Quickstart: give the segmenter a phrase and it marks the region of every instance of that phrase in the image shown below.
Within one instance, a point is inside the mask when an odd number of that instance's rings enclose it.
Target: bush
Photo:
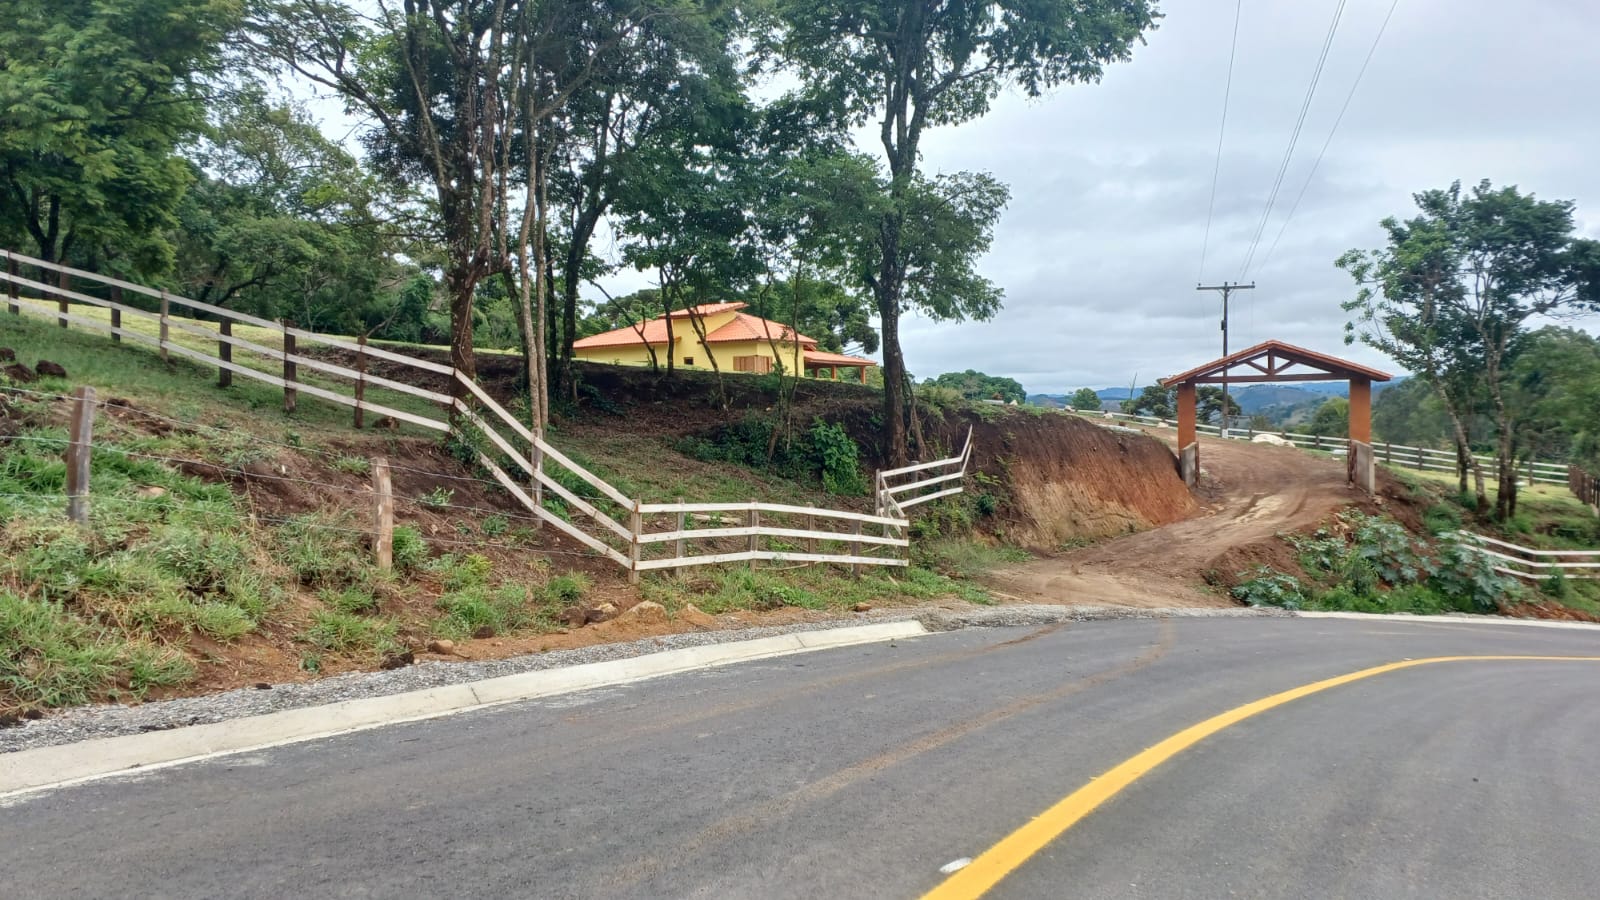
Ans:
[[[1259,566],[1255,569],[1239,573],[1238,577],[1244,580],[1233,588],[1231,593],[1236,598],[1252,606],[1272,606],[1295,610],[1300,609],[1306,600],[1302,587],[1298,579],[1265,566]]]
[[[1513,578],[1496,572],[1490,559],[1474,548],[1458,542],[1449,542],[1444,545],[1437,570],[1430,580],[1430,586],[1443,595],[1453,608],[1469,612],[1492,612],[1497,610],[1500,602],[1517,598],[1521,590]]]
[[[859,449],[855,442],[839,424],[828,424],[817,418],[808,434],[813,457],[820,474],[824,489],[829,493],[844,496],[857,496],[866,494],[868,489],[867,479],[860,469]]]

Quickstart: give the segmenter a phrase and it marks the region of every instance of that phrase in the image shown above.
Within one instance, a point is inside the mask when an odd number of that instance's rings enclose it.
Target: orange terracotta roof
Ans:
[[[748,304],[741,302],[728,302],[713,304],[704,304],[693,308],[694,314],[703,317],[746,308]],[[670,315],[674,318],[686,318],[690,316],[691,310],[687,308],[673,311]]]
[[[1269,340],[1159,381],[1162,386],[1169,387],[1186,382],[1213,378],[1224,371],[1263,357],[1283,362],[1272,369],[1278,373],[1292,365],[1303,365],[1326,371],[1330,380],[1348,378],[1352,376],[1364,377],[1374,381],[1389,381],[1392,376],[1388,373],[1277,340]],[[1263,371],[1248,371],[1246,376],[1264,380],[1268,378]],[[1288,376],[1292,381],[1297,376]]]
[[[785,325],[744,313],[737,313],[733,320],[708,334],[706,338],[707,343],[716,342],[764,341],[769,339],[784,340],[795,340],[803,346],[815,346],[816,340],[795,332]]]
[[[574,349],[597,349],[610,347],[637,346],[648,344],[666,345],[667,341],[667,332],[666,321],[659,317],[642,323],[642,328],[637,326],[629,326],[583,338],[574,342]],[[676,326],[674,330],[674,338],[681,337],[682,333],[689,330],[686,326]]]
[[[876,362],[870,359],[814,350],[804,350],[802,354],[804,362],[809,366],[815,367],[846,366],[877,366]]]
[[[709,333],[705,342],[739,342],[775,340],[796,340],[804,348],[815,347],[817,340],[803,335],[797,335],[788,326],[738,311],[731,321]],[[666,318],[659,316],[640,325],[633,325],[576,340],[573,347],[578,350],[628,346],[665,345],[667,341]],[[694,342],[694,324],[687,320],[690,310],[677,310],[672,313],[674,338]],[[702,318],[745,308],[745,303],[705,304],[694,309],[695,314]]]

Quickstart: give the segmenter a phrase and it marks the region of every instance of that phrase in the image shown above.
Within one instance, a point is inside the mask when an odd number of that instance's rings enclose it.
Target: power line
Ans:
[[[1197,280],[1203,278],[1204,268],[1209,242],[1209,232],[1212,224],[1229,104],[1231,93],[1231,82],[1236,54],[1237,42],[1242,9],[1242,0],[1236,0],[1236,12],[1230,47],[1230,51],[1222,110],[1206,224],[1197,276]]]
[[[1354,80],[1329,133],[1285,218],[1279,231],[1262,262],[1263,267],[1269,262],[1275,251],[1307,190],[1353,99],[1379,44],[1398,5],[1399,0],[1393,0],[1390,7]]]
[[[1248,272],[1276,201],[1310,108],[1347,1],[1339,0],[1337,5],[1287,146],[1240,272],[1241,279]]]

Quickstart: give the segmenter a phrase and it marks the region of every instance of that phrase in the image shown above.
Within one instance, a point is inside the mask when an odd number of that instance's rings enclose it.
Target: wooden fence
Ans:
[[[357,428],[369,413],[451,435],[474,449],[479,464],[537,519],[626,569],[634,582],[642,571],[755,560],[886,566],[908,566],[910,529],[904,508],[959,492],[971,449],[971,431],[960,456],[878,474],[875,513],[764,503],[648,503],[630,497],[567,456],[509,412],[471,379],[449,366],[374,347],[362,339],[351,341],[252,316],[118,279],[0,250],[11,313],[20,314],[21,288],[59,302],[53,315],[64,328],[74,325],[153,346],[165,361],[176,355],[218,369],[220,385],[227,386],[235,375],[281,387],[285,412],[293,412],[301,394],[353,408]],[[372,359],[405,366],[438,390],[371,374],[366,369]],[[369,399],[373,389],[425,401],[422,410],[445,413],[443,418]],[[304,354],[308,344],[354,353],[353,368]],[[232,334],[238,323],[268,330],[281,345],[270,346]],[[110,309],[110,323],[71,312],[71,302]],[[156,322],[155,336],[123,325],[126,315]],[[213,354],[173,339],[175,333],[217,344]],[[96,283],[110,297],[99,297],[71,287],[74,279]],[[142,309],[124,302],[127,292],[149,298],[157,310]],[[173,315],[176,306],[216,319],[214,330],[202,319]],[[301,370],[324,376],[309,384]],[[34,279],[21,274],[26,265],[39,273]],[[586,528],[574,523],[575,516],[592,523]]]
[[[1391,465],[1423,470],[1456,472],[1456,455],[1454,451],[1415,447],[1385,442],[1375,442],[1371,445],[1376,460]],[[1349,451],[1347,438],[1304,434],[1287,431],[1258,431],[1252,428],[1230,429],[1228,439],[1249,441],[1262,434],[1270,434],[1299,448],[1327,452],[1336,456],[1343,456]],[[1519,464],[1518,469],[1528,483],[1562,484],[1569,482],[1568,465],[1557,463],[1529,461]],[[1174,422],[1156,417],[1113,412],[1082,411],[1077,414],[1093,419],[1102,418],[1161,427],[1176,427]],[[1219,426],[1200,424],[1196,427],[1200,432],[1221,437]],[[1496,459],[1489,455],[1474,455],[1475,459],[1482,465],[1493,469]]]
[[[1490,560],[1496,572],[1530,581],[1537,581],[1557,575],[1569,578],[1600,579],[1600,551],[1538,550],[1468,532],[1456,532],[1457,537]]]
[[[1568,466],[1568,485],[1573,494],[1582,502],[1594,509],[1600,515],[1600,478],[1577,466]]]

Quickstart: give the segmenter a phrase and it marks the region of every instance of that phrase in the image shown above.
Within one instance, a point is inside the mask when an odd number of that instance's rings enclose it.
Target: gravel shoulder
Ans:
[[[1140,609],[1096,606],[1020,605],[958,610],[891,609],[833,619],[763,627],[663,635],[640,640],[473,662],[427,662],[389,671],[347,673],[305,683],[289,683],[132,705],[79,706],[0,730],[0,754],[101,738],[172,729],[288,710],[389,695],[522,673],[631,658],[676,649],[751,640],[794,633],[917,619],[932,633],[971,627],[1019,627],[1118,618],[1213,617],[1255,617],[1286,614],[1279,610],[1222,609]]]

